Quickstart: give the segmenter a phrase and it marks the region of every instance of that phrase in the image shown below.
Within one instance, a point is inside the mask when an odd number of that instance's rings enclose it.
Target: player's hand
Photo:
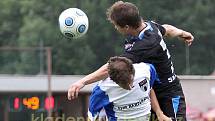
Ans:
[[[183,31],[181,36],[179,37],[183,39],[184,39],[184,40],[187,44],[189,47],[191,45],[194,39],[193,35],[191,33],[184,31]]]
[[[168,117],[165,115],[161,117],[158,117],[158,121],[172,121],[172,119]]]
[[[78,81],[76,82],[69,86],[71,87],[68,89],[68,100],[74,99],[78,97],[78,94],[80,90],[81,89],[86,85],[81,81]]]
[[[158,121],[171,121],[173,120],[162,113],[158,113],[160,114],[157,114]]]

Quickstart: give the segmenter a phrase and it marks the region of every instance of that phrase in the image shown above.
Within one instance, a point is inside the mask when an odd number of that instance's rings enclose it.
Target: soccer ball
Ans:
[[[87,32],[89,24],[87,15],[81,10],[77,8],[69,8],[65,10],[60,14],[59,19],[59,24],[60,30],[63,34],[64,35],[67,37],[72,38],[78,38],[82,36]]]

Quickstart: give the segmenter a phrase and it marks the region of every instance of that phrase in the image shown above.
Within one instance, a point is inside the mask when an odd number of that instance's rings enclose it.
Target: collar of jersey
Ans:
[[[148,30],[152,31],[153,29],[150,24],[151,23],[145,22],[146,26],[139,34],[138,37],[141,41],[144,37],[144,33],[147,29]]]
[[[146,26],[140,33],[138,36],[134,36],[130,35],[128,36],[126,41],[129,42],[134,42],[143,40],[144,36],[144,32],[148,30],[152,31],[153,29],[150,24],[151,23],[145,22]]]

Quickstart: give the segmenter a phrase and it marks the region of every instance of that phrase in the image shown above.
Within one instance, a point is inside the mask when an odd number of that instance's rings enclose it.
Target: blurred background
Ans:
[[[88,99],[91,89],[93,85],[88,86],[83,89],[78,99],[71,101],[67,101],[67,90],[70,84],[80,79],[84,75],[94,71],[106,62],[111,56],[118,55],[122,52],[124,42],[122,37],[106,19],[106,9],[112,5],[116,0],[20,0],[1,0],[0,3],[0,121],[16,121],[45,120],[50,112],[52,117],[58,117],[61,121],[71,118],[76,120],[81,119],[85,119],[87,115]],[[187,100],[189,120],[204,121],[211,111],[215,109],[215,30],[215,8],[215,0],[132,0],[126,0],[138,6],[141,14],[145,20],[152,20],[161,24],[170,24],[190,32],[194,35],[195,39],[191,47],[187,47],[183,41],[176,38],[166,38],[166,43],[171,54],[175,69],[177,74],[180,75]],[[62,11],[71,7],[76,7],[81,9],[88,15],[89,21],[89,29],[86,35],[76,40],[65,38],[60,32],[58,24],[58,17]],[[51,63],[49,63],[49,57],[46,47],[51,47]],[[51,78],[47,76],[52,74]]]

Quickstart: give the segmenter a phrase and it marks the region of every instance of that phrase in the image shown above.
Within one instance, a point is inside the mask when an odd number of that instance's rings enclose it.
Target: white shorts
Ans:
[[[128,119],[117,119],[117,121],[150,121],[150,115],[152,114],[148,114],[146,115],[141,117]]]

